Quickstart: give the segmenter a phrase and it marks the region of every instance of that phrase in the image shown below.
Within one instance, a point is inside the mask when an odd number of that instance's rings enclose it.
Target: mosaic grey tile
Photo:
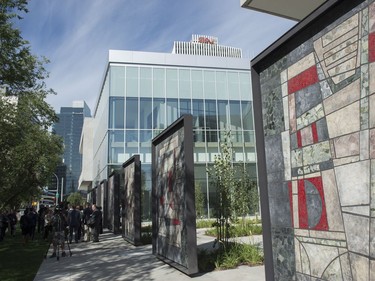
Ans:
[[[313,46],[313,41],[311,40],[309,40],[305,42],[288,54],[287,59],[287,67],[289,67],[307,55],[313,52],[314,51]]]
[[[292,150],[295,149],[299,148],[298,147],[297,139],[297,135],[296,133],[292,133],[290,136],[290,145]]]
[[[276,172],[283,171],[284,167],[282,148],[281,137],[280,135],[271,135],[273,136],[269,136],[265,137],[265,152],[267,161],[266,163],[267,173],[271,173]]]
[[[327,161],[331,159],[331,157],[329,141],[325,141],[313,145],[304,147],[303,150],[303,162],[304,166],[315,164]]]
[[[369,128],[375,128],[375,94],[372,94],[369,98]],[[374,91],[375,89],[375,79],[373,79],[374,81]],[[375,62],[374,65],[374,76],[375,74]]]
[[[349,254],[352,272],[353,278],[353,280],[370,280],[369,277],[369,262],[367,258],[360,255],[357,255],[353,253]]]
[[[276,172],[271,173],[267,173],[267,179],[268,183],[280,183],[284,181],[284,172],[282,171],[278,171]]]
[[[292,227],[291,213],[290,208],[289,198],[284,198],[270,197],[269,200],[270,204],[271,226],[274,227]]]
[[[272,238],[272,245],[273,249],[275,249],[273,258],[275,267],[275,280],[293,280],[295,277],[295,263],[294,246],[293,229],[287,228],[272,228],[271,232]]]
[[[361,66],[361,98],[366,97],[368,96],[369,92],[369,65],[367,64]],[[366,57],[368,57],[368,53],[366,53]]]
[[[325,118],[321,118],[323,119],[319,119],[316,123],[317,132],[318,136],[318,141],[324,141],[329,139],[329,135],[328,132],[327,123]]]
[[[300,281],[312,281],[311,276],[309,275],[303,274],[299,272],[297,273],[296,274],[297,280]]]
[[[319,222],[322,214],[322,210],[323,204],[320,196],[318,191],[314,185],[308,181],[305,181],[306,203],[307,209],[309,210],[308,213],[308,227],[310,228],[314,228]]]
[[[346,251],[346,253],[341,254],[339,258],[340,258],[340,261],[342,270],[343,278],[342,280],[345,281],[353,281],[352,273],[351,272],[349,255]]]
[[[369,128],[369,101],[367,97],[363,98],[362,97],[360,104],[361,108],[360,109],[360,122],[361,130],[365,130]]]
[[[369,176],[370,161],[362,161],[360,162],[343,165],[335,168],[336,179],[339,192],[340,200],[342,206],[367,205],[370,203],[370,199],[369,184],[368,180],[370,175]],[[356,192],[352,192],[354,185],[356,188]]]
[[[343,280],[342,275],[340,259],[337,257],[338,258],[334,259],[324,271],[322,275],[322,280]]]
[[[371,218],[370,225],[370,257],[374,259],[375,257],[375,218]],[[374,273],[375,275],[375,270]]]
[[[297,116],[298,117],[322,102],[322,96],[320,90],[320,84],[316,83],[295,93],[296,117]]]
[[[323,99],[325,99],[332,95],[333,93],[330,87],[330,83],[329,85],[328,81],[324,80],[319,82],[321,89],[321,91]],[[317,69],[319,70],[319,68]],[[319,71],[317,72],[319,73]]]
[[[320,278],[324,272],[326,268],[332,261],[338,257],[338,251],[336,247],[314,244],[307,243],[303,243],[305,251],[310,258],[310,262],[311,274],[312,276]]]
[[[262,94],[263,121],[264,127],[264,131],[266,135],[272,135],[281,132],[285,130],[284,121],[284,116],[282,98],[281,87],[276,80],[272,80],[264,86],[263,85]]]
[[[343,215],[344,223],[347,235],[347,239],[348,247],[349,251],[352,252],[367,256],[369,255],[369,234],[370,228],[369,230],[370,223],[369,218],[364,217],[345,213]]]

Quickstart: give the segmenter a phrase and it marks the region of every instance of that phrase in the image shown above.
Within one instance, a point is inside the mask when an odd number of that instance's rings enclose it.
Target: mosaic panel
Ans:
[[[375,1],[364,1],[356,7],[349,9],[347,13],[327,25],[270,67],[260,73],[262,107],[265,142],[265,160],[267,171],[268,184],[274,276],[276,280],[375,280],[374,264],[375,248],[375,159],[375,94]]]

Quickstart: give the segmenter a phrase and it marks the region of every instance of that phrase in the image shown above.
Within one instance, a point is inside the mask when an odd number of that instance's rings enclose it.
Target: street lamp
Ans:
[[[56,198],[56,204],[58,204],[59,194],[58,187],[59,189],[59,180],[58,176],[54,173],[53,174],[56,178],[57,181],[56,188],[55,190],[50,190],[52,191],[56,191],[56,196],[55,194]]]

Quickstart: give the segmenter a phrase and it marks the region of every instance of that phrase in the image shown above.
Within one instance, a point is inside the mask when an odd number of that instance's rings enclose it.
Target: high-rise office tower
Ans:
[[[53,131],[55,133],[63,138],[64,152],[62,156],[62,166],[66,167],[65,169],[57,168],[57,174],[59,178],[59,182],[64,186],[62,193],[65,195],[77,191],[78,185],[78,181],[82,168],[82,156],[79,152],[80,139],[83,125],[84,117],[91,117],[91,112],[85,101],[74,101],[71,107],[61,107],[60,112],[58,115],[59,121],[53,125]],[[61,171],[66,171],[63,175]]]

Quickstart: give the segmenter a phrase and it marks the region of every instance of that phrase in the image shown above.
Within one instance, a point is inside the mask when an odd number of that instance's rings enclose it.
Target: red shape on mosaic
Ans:
[[[288,94],[290,94],[300,90],[314,84],[318,82],[318,78],[317,69],[316,65],[315,65],[311,67],[302,72],[288,81]]]
[[[369,52],[369,62],[372,63],[370,62],[375,62],[375,32],[371,33],[369,35],[368,45],[369,43],[369,49],[368,54]]]
[[[311,229],[315,230],[326,231],[329,229],[328,224],[326,208],[324,196],[323,186],[321,177],[313,177],[315,178],[310,178],[302,180],[298,180],[298,201],[299,207],[298,205],[299,219],[299,228],[306,229]],[[319,222],[314,226],[309,226],[308,221],[308,207],[306,199],[306,195],[305,184],[306,181],[310,182],[317,190],[322,204],[321,214]]]
[[[289,198],[290,203],[290,207],[292,227],[294,227],[294,223],[293,206],[293,195],[292,182],[288,182]]]
[[[313,143],[317,143],[319,141],[318,136],[317,127],[316,122],[315,122],[311,124],[312,135],[313,139]]]
[[[308,214],[306,200],[306,195],[305,191],[304,180],[298,180],[298,204],[299,224],[299,228],[308,229]]]
[[[314,178],[313,178],[305,179],[315,186],[319,193],[322,204],[322,209],[321,216],[320,220],[317,225],[312,228],[315,230],[328,230],[328,225],[327,214],[326,210],[324,194],[323,187],[322,178],[320,177],[316,177]]]
[[[301,132],[299,129],[296,134],[297,138],[297,144],[300,149],[302,146],[302,139]]]

